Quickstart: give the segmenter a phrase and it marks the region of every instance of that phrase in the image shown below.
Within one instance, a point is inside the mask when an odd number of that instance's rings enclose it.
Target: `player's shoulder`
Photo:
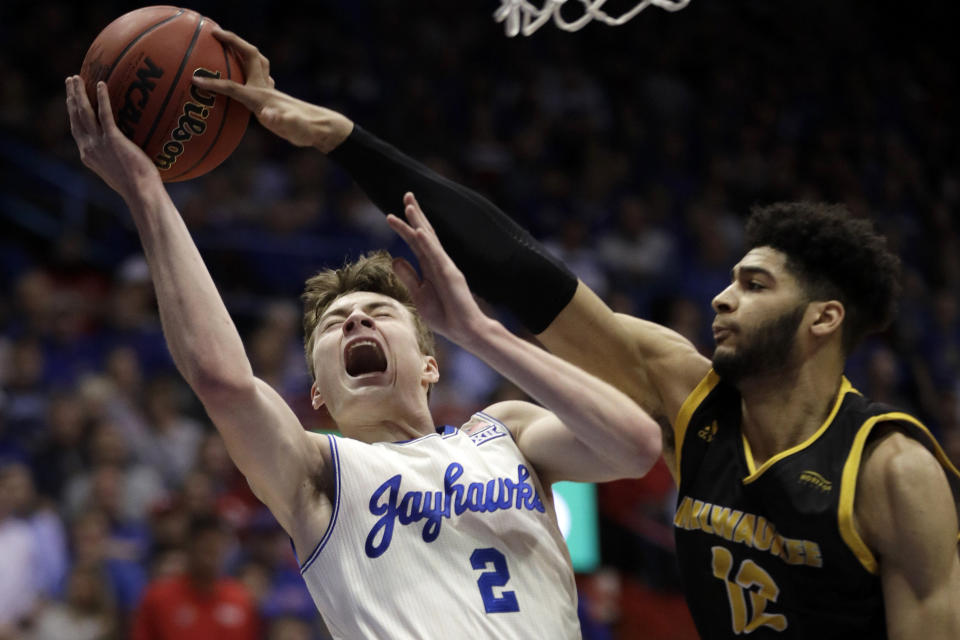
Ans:
[[[917,439],[890,425],[884,425],[882,433],[873,438],[865,450],[860,473],[860,481],[867,488],[884,492],[910,491],[923,486],[924,482],[944,476],[941,466],[934,454]]]
[[[540,406],[530,402],[518,400],[508,400],[499,402],[488,406],[476,413],[464,427],[469,430],[468,425],[474,428],[481,425],[485,422],[499,425],[505,428],[515,437],[530,424],[539,420],[553,416],[552,412]]]
[[[331,457],[332,447],[337,446],[338,440],[334,434],[320,431],[312,431],[306,430],[304,434],[307,446],[311,450],[306,454],[309,456],[319,456],[319,461],[324,464],[329,463]]]
[[[619,313],[616,317],[628,338],[631,361],[637,363],[634,379],[631,384],[617,385],[636,400],[644,397],[638,391],[631,391],[631,385],[655,387],[660,403],[659,407],[640,404],[652,414],[657,414],[672,419],[689,394],[698,386],[711,369],[711,361],[699,351],[697,347],[690,339],[670,328],[651,321]]]
[[[858,475],[854,505],[858,523],[871,547],[878,550],[889,549],[892,533],[897,531],[904,522],[923,523],[930,514],[929,506],[933,504],[952,504],[951,490],[945,471],[936,456],[918,440],[888,425],[881,434],[875,438],[865,450]]]
[[[622,313],[616,313],[615,316],[620,327],[621,335],[625,336],[631,348],[638,349],[645,355],[663,355],[700,360],[706,360],[691,340],[670,327],[645,319]]]

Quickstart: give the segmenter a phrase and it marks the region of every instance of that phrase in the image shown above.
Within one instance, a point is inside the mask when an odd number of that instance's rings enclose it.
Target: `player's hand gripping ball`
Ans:
[[[216,24],[211,20],[191,10],[168,6],[150,6],[127,13],[110,23],[96,38],[86,53],[80,73],[92,105],[96,103],[96,82],[106,81],[114,117],[120,130],[145,151],[158,168],[164,182],[188,180],[208,172],[224,161],[237,147],[246,129],[250,113],[242,104],[225,96],[201,90],[192,84],[191,76],[198,75],[244,82],[242,62],[233,50],[224,47],[211,33]]]

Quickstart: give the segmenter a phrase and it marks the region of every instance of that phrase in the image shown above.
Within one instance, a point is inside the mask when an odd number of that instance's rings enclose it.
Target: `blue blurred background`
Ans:
[[[668,325],[711,353],[709,299],[725,285],[742,249],[742,222],[751,205],[798,198],[844,202],[857,215],[874,220],[905,261],[904,295],[896,324],[853,354],[847,374],[861,392],[913,412],[930,425],[955,461],[960,460],[958,385],[960,370],[960,183],[958,77],[947,3],[694,1],[678,14],[649,9],[621,28],[593,24],[571,35],[548,24],[530,38],[507,39],[492,17],[496,2],[315,0],[309,3],[197,2],[190,6],[258,45],[269,58],[278,89],[337,109],[441,172],[484,193],[527,227],[616,309]],[[99,30],[136,5],[125,2],[11,1],[0,6],[0,567],[0,638],[126,637],[147,584],[183,569],[190,549],[185,524],[196,514],[217,514],[231,530],[223,570],[250,591],[265,638],[325,638],[284,536],[239,477],[200,406],[175,372],[161,336],[147,268],[122,202],[81,165],[68,129],[62,88]],[[215,172],[170,188],[243,335],[256,373],[282,393],[309,429],[319,427],[307,403],[309,380],[301,355],[298,296],[306,276],[374,247],[405,253],[378,213],[343,172],[317,152],[290,147],[253,123],[237,151]],[[663,467],[644,479],[598,486],[600,567],[578,575],[585,638],[693,638],[677,582],[670,527],[674,490]],[[437,422],[454,424],[493,400],[523,396],[471,356],[444,342],[432,405]],[[619,14],[633,3],[610,1],[605,9]]]

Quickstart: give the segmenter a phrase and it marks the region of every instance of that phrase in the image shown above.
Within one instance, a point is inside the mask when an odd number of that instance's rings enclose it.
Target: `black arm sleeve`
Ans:
[[[402,215],[402,196],[409,191],[414,193],[429,218],[446,250],[465,275],[472,291],[489,302],[506,306],[534,333],[543,332],[572,298],[577,286],[577,278],[528,233],[486,198],[441,176],[355,124],[352,134],[328,156],[349,172],[360,187],[383,212]]]

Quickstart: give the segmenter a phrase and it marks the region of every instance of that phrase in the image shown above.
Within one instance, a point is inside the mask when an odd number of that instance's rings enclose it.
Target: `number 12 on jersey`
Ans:
[[[731,579],[734,561],[731,552],[723,546],[713,546],[712,551],[712,563],[713,575],[725,583],[730,606],[733,630],[735,634],[750,633],[764,626],[780,631],[786,630],[788,623],[786,617],[781,614],[766,613],[765,608],[768,603],[778,601],[780,589],[766,571],[750,559],[743,560],[735,576]],[[750,614],[748,619],[747,596],[749,594]]]
[[[477,583],[484,605],[486,613],[494,613],[515,612],[519,611],[519,605],[514,591],[501,591],[499,596],[494,593],[494,587],[504,587],[510,579],[510,575],[507,565],[506,558],[499,550],[492,548],[476,548],[471,555],[470,560],[472,568],[476,570],[484,569],[478,578]]]

